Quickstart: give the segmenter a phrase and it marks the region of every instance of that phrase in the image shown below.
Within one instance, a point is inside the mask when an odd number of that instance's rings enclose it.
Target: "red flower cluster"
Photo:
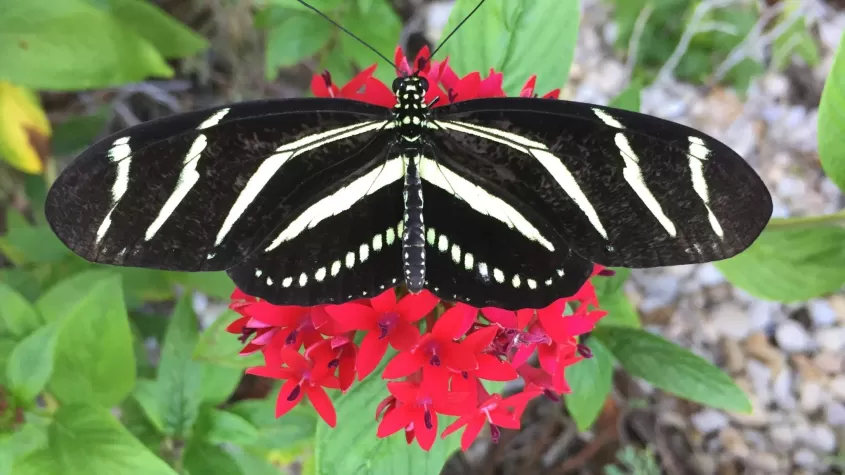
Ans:
[[[325,422],[334,428],[337,415],[325,388],[347,391],[356,379],[363,380],[377,368],[387,354],[391,355],[382,375],[390,395],[377,406],[375,417],[380,420],[377,437],[385,437],[403,430],[409,444],[415,439],[424,450],[430,450],[438,434],[438,414],[459,417],[441,432],[442,438],[464,427],[460,445],[466,450],[488,422],[495,442],[502,428],[519,429],[521,416],[530,400],[542,393],[554,399],[570,390],[565,379],[565,368],[591,355],[576,337],[590,331],[606,312],[599,310],[593,287],[588,281],[576,295],[556,301],[546,308],[511,311],[490,307],[480,308],[441,300],[427,291],[402,296],[397,300],[397,289],[390,289],[373,298],[332,305],[306,307],[273,305],[235,290],[230,307],[243,316],[226,329],[241,336],[244,354],[262,351],[266,365],[249,369],[249,374],[284,380],[276,404],[276,417],[285,414],[306,396]],[[459,79],[447,62],[429,62],[427,49],[415,61],[430,86],[428,99],[440,98],[437,106],[471,98],[504,96],[501,74],[492,72],[484,79],[476,72]],[[394,106],[394,96],[388,87],[372,76],[375,66],[364,71],[341,89],[333,84],[327,72],[311,81],[315,95],[326,97],[346,97],[390,107]],[[508,382],[521,377],[525,383],[524,390],[510,397],[487,393],[482,381]],[[413,72],[399,49],[396,63],[404,75]],[[533,96],[533,76],[523,89],[522,96]],[[595,266],[593,275],[608,273],[600,266]],[[528,362],[536,353],[539,368]],[[557,97],[557,90],[543,97]],[[575,308],[567,315],[568,304]]]

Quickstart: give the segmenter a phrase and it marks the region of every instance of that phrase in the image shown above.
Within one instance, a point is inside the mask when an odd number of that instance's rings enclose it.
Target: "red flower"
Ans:
[[[486,422],[490,422],[492,441],[497,444],[500,436],[499,427],[514,429],[520,429],[520,418],[530,400],[543,392],[531,389],[506,398],[498,394],[490,395],[481,388],[484,398],[472,412],[463,415],[444,430],[440,437],[445,437],[461,428],[467,426],[461,438],[461,448],[465,451],[471,446]]]
[[[464,346],[455,341],[463,335],[462,329],[468,305],[452,307],[441,315],[430,332],[423,335],[413,349],[402,351],[391,360],[386,367],[383,375],[384,379],[395,379],[410,375],[422,368],[426,371],[447,369],[454,372],[473,371],[478,368],[478,362],[476,357],[477,349],[471,346]]]
[[[262,322],[247,315],[236,320],[227,326],[226,330],[227,332],[240,335],[239,340],[247,345],[238,353],[241,355],[247,355],[259,350],[265,345],[269,343],[278,330],[278,327]],[[248,344],[247,341],[251,336],[255,336]]]
[[[427,451],[432,447],[437,435],[437,414],[460,415],[468,409],[468,400],[466,394],[457,393],[433,392],[420,383],[409,381],[387,383],[388,390],[393,395],[381,403],[380,408],[385,410],[376,435],[380,438],[386,437],[404,428],[406,432],[406,439],[409,444],[415,438],[423,449]]]
[[[343,305],[328,307],[327,312],[338,324],[352,330],[365,330],[367,334],[362,341],[357,361],[358,380],[362,380],[377,367],[384,355],[389,344],[399,351],[410,350],[420,337],[419,330],[413,324],[432,311],[440,300],[428,291],[417,294],[408,294],[397,302],[394,289],[392,288],[369,300],[370,306],[356,303],[348,303]]]
[[[308,347],[322,340],[322,335],[318,329],[325,326],[333,333],[338,330],[331,327],[332,322],[325,310],[325,306],[304,307],[298,306],[277,306],[264,301],[260,301],[247,307],[242,308],[242,314],[253,318],[257,321],[278,328],[273,337],[296,349],[303,345]]]
[[[248,374],[282,380],[286,380],[279,392],[276,405],[276,417],[280,417],[289,411],[302,400],[303,395],[307,395],[310,402],[321,417],[329,426],[334,427],[336,423],[336,413],[330,398],[323,388],[339,389],[339,381],[333,374],[334,368],[329,364],[333,358],[329,348],[323,345],[314,347],[304,356],[290,347],[283,347],[277,351],[271,346],[265,353],[266,366],[247,369]]]

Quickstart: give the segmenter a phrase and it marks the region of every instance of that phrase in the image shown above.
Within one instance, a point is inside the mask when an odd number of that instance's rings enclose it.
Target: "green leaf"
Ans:
[[[504,73],[504,90],[510,95],[517,95],[525,81],[533,74],[537,74],[536,91],[541,94],[564,86],[567,80],[578,35],[580,8],[578,0],[488,0],[443,47],[443,56],[449,56],[452,67],[460,77],[474,71],[486,73],[491,67]],[[479,3],[475,0],[457,0],[450,17],[443,31],[447,35]],[[537,25],[555,26],[537,28]]]
[[[267,79],[271,80],[276,77],[278,68],[295,65],[304,59],[311,57],[327,44],[332,36],[332,24],[312,12],[301,12],[285,9],[283,15],[278,23],[272,25],[268,33],[265,63],[265,74]]]
[[[55,126],[52,138],[52,149],[54,154],[59,156],[74,154],[91,145],[104,130],[110,117],[110,115],[107,108],[103,107],[95,113],[90,115],[71,117]]]
[[[280,418],[274,418],[276,395],[274,391],[266,400],[243,400],[232,405],[228,411],[251,423],[258,430],[257,439],[250,445],[256,448],[268,450],[284,450],[303,445],[312,441],[315,435],[317,417],[314,408],[300,404]]]
[[[243,348],[243,344],[238,340],[237,336],[227,332],[226,327],[242,316],[233,311],[227,310],[216,319],[200,336],[193,357],[196,360],[219,366],[233,368],[241,370],[245,368],[263,365],[263,357],[260,352],[245,356],[239,356],[239,351]]]
[[[630,302],[624,291],[623,286],[630,274],[630,270],[623,268],[614,268],[616,274],[610,277],[600,276],[593,277],[591,281],[594,286],[599,303],[600,308],[608,312],[599,322],[598,325],[606,325],[625,326],[637,328],[641,327],[641,324],[638,312]]]
[[[575,421],[579,431],[586,431],[591,427],[600,413],[611,390],[613,373],[613,358],[609,351],[596,339],[592,338],[585,344],[591,349],[593,357],[579,362],[566,368],[565,377],[573,392],[565,395],[565,404],[570,414]]]
[[[208,408],[207,416],[208,426],[204,432],[202,440],[211,444],[223,444],[228,443],[243,446],[247,446],[252,444],[258,440],[258,429],[244,418],[234,413],[220,410],[212,408]]]
[[[120,419],[124,427],[146,447],[153,453],[160,453],[165,441],[163,433],[153,425],[153,424],[135,399],[127,398],[120,406]]]
[[[16,291],[4,283],[0,281],[0,326],[2,326],[0,334],[9,336],[19,339],[24,337],[39,327],[43,324],[43,319],[29,302],[21,295]]]
[[[7,362],[18,343],[16,340],[4,337],[0,337],[0,368],[6,368]],[[8,371],[0,371],[0,384],[6,385],[8,377],[6,373]]]
[[[235,285],[225,272],[174,272],[167,274],[170,281],[184,286],[190,289],[198,291],[210,297],[228,300],[235,288]]]
[[[45,387],[53,371],[55,354],[59,325],[55,323],[40,328],[18,343],[7,360],[5,368],[6,372],[6,381],[17,400],[26,405],[32,404],[34,399]]]
[[[161,55],[167,58],[176,58],[190,56],[208,47],[207,41],[192,31],[149,1],[141,0],[88,0],[92,4],[98,7],[128,27],[153,45]]]
[[[591,335],[602,342],[627,372],[636,377],[642,378],[658,388],[686,399],[716,408],[740,412],[749,412],[752,406],[745,393],[736,385],[732,379],[713,364],[685,349],[663,338],[639,329],[606,326],[597,328]]]
[[[243,369],[232,368],[202,363],[198,363],[202,373],[200,392],[200,400],[205,403],[218,404],[225,402],[237,387],[243,376]]]
[[[221,448],[216,446],[193,440],[188,445],[185,451],[184,460],[184,465],[188,475],[239,475],[243,474],[240,466],[230,454]]]
[[[164,432],[164,425],[162,421],[157,395],[157,391],[158,387],[155,381],[144,379],[138,379],[132,394],[133,399],[137,402],[139,408],[153,426],[158,432]]]
[[[0,237],[0,251],[5,255],[15,264],[19,266],[27,264],[55,263],[70,255],[71,251],[60,242],[48,225],[12,229],[5,235]]]
[[[31,454],[15,463],[14,468],[15,475],[42,475],[49,474],[72,475],[113,475],[122,474],[145,475],[177,475],[168,465],[149,451],[136,439],[105,409],[92,406],[78,405],[62,405],[55,414],[53,422],[48,429],[49,446]]]
[[[609,106],[612,107],[640,113],[642,88],[639,84],[632,84],[624,90],[615,98],[610,102]]]
[[[58,283],[46,291],[35,303],[36,308],[47,322],[57,321],[62,319],[74,311],[90,290],[101,281],[113,276],[112,271],[99,269],[80,273]]]
[[[315,472],[319,475],[332,475],[340,473],[366,473],[372,475],[386,475],[412,473],[416,475],[438,475],[449,457],[459,444],[459,437],[455,436],[445,439],[438,439],[429,452],[422,451],[416,443],[408,446],[402,432],[380,439],[375,436],[378,424],[374,417],[376,406],[389,394],[381,377],[382,368],[351,387],[348,392],[336,398],[334,402],[337,413],[337,425],[344,430],[333,430],[320,420],[317,424],[315,454]],[[438,419],[438,433],[446,428],[446,419],[442,417]]]
[[[279,475],[280,471],[280,467],[274,465],[264,457],[245,450],[238,450],[235,447],[230,454],[240,467],[243,473],[251,475]],[[302,473],[305,474],[304,470]]]
[[[18,430],[4,436],[0,442],[0,475],[14,475],[12,468],[15,460],[21,459],[31,453],[46,446],[47,444],[47,436],[45,428],[33,423],[25,423]]]
[[[79,299],[62,321],[57,343],[54,371],[49,386],[52,393],[64,404],[77,403],[99,404],[105,407],[116,405],[128,395],[135,384],[136,370],[131,332],[124,303],[120,279],[114,275],[96,282],[82,293],[83,297]]]
[[[391,58],[399,41],[402,28],[402,23],[391,3],[385,0],[376,0],[365,13],[358,4],[346,12],[342,19],[344,26],[387,58]],[[372,51],[353,38],[346,34],[338,34],[338,41],[339,47],[328,56],[340,56],[337,60],[354,65],[359,69],[364,69],[375,64],[379,65],[375,72],[374,76],[389,85],[396,76],[396,72]]]
[[[15,0],[0,0],[0,57],[4,58],[0,66],[0,79],[20,85],[38,89],[72,90],[111,86],[141,80],[151,76],[170,77],[174,73],[153,45],[112,16],[82,0],[64,0],[57,2],[50,0],[34,0],[23,2]]]
[[[163,343],[157,382],[158,406],[161,412],[165,433],[177,437],[186,437],[197,418],[202,399],[201,392],[202,388],[203,370],[201,364],[191,358],[198,339],[198,322],[191,306],[191,295],[186,293],[178,302],[173,312],[172,319]]]
[[[764,231],[755,243],[738,256],[714,263],[730,282],[756,297],[783,302],[803,301],[839,290],[845,283],[845,249],[842,245],[845,240],[845,229],[833,226],[813,226],[797,228],[770,227]]]
[[[841,190],[845,190],[845,134],[841,134],[845,126],[845,34],[843,34],[830,72],[826,79],[819,107],[818,126],[818,144],[820,160],[825,171],[830,178]]]

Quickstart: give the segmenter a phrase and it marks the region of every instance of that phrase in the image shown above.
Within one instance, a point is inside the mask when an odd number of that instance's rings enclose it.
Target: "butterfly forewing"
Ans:
[[[752,168],[727,146],[694,129],[646,115],[580,103],[522,98],[502,98],[465,101],[434,110],[434,135],[444,158],[507,191],[515,200],[543,215],[560,235],[580,256],[608,266],[647,267],[705,262],[731,257],[751,245],[768,221],[772,207],[770,195]]]
[[[584,283],[592,271],[592,263],[573,253],[541,216],[526,209],[512,210],[507,215],[492,209],[503,206],[497,200],[506,193],[470,174],[463,176],[450,167],[451,160],[424,160],[422,166],[423,190],[425,205],[426,241],[427,288],[441,298],[466,302],[472,305],[491,306],[508,309],[542,308],[563,296],[573,295]],[[536,233],[541,240],[528,239]],[[429,151],[428,156],[441,156]],[[535,230],[525,230],[527,224]],[[466,187],[469,182],[476,188]]]
[[[225,269],[240,261],[259,246],[276,227],[297,211],[309,198],[380,156],[390,139],[381,133],[388,114],[385,109],[347,100],[317,99],[255,102],[191,113],[153,121],[113,134],[89,149],[60,176],[49,193],[45,212],[58,237],[75,252],[88,260],[112,264],[192,271]],[[305,182],[317,189],[303,189]]]

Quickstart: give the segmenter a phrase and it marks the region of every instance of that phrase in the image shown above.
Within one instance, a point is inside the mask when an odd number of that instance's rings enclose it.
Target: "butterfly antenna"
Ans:
[[[486,0],[480,0],[473,10],[449,33],[443,40],[437,48],[431,53],[430,57],[434,57],[435,55],[452,36],[465,24],[482,5]]]
[[[311,5],[302,0],[296,0],[301,4],[314,12],[347,34],[372,51],[377,55],[383,59],[395,69],[399,69],[392,61],[370,45],[332,19],[327,15]]]

